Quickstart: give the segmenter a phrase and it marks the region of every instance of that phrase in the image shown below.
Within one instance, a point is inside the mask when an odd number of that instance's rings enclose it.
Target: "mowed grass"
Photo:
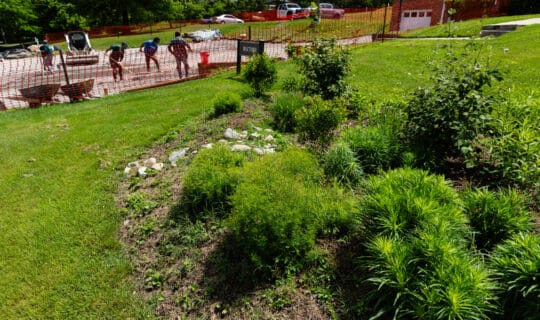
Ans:
[[[0,313],[2,319],[44,318],[65,319],[79,319],[83,318],[106,319],[143,318],[146,312],[143,303],[132,294],[133,289],[129,279],[130,268],[116,237],[120,217],[115,213],[114,198],[117,183],[127,162],[134,160],[158,138],[197,115],[209,109],[209,101],[217,88],[237,91],[241,86],[239,82],[218,77],[210,80],[189,82],[183,85],[109,97],[94,101],[75,104],[69,104],[10,112],[0,114],[0,161],[4,166],[0,181],[0,275]]]
[[[214,77],[161,88],[113,96],[91,101],[0,113],[0,161],[2,168],[0,179],[0,313],[2,319],[41,318],[64,319],[117,319],[150,317],[150,312],[141,299],[133,294],[133,284],[130,279],[131,268],[116,236],[122,218],[115,211],[114,194],[126,163],[138,159],[140,154],[167,133],[187,123],[194,117],[208,110],[214,93],[226,91],[242,92],[248,87],[230,72]],[[419,85],[426,85],[432,50],[447,42],[404,40],[356,47],[352,52],[353,71],[349,78],[350,83],[377,100],[402,98]],[[505,85],[538,98],[540,59],[539,26],[530,26],[496,39],[485,40],[493,49],[493,60],[509,70]],[[296,73],[291,61],[279,64],[280,77],[285,77]]]
[[[456,22],[452,24],[441,24],[437,26],[402,32],[399,34],[403,37],[423,38],[426,37],[448,37],[450,31],[452,36],[463,37],[479,37],[482,26],[486,25],[533,18],[540,18],[540,14],[532,14],[530,15],[506,16],[485,18]]]

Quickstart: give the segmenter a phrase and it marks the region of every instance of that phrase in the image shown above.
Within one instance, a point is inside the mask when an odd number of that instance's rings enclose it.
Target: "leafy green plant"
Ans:
[[[509,238],[514,234],[523,231],[531,230],[533,226],[531,214],[527,207],[526,199],[515,190],[511,190],[495,192],[491,192],[484,188],[480,189],[469,189],[463,193],[464,211],[468,216],[472,227],[475,232],[474,240],[477,248],[481,249],[490,250],[496,245]]]
[[[256,96],[260,97],[260,96],[264,95],[265,91],[269,90],[275,82],[277,78],[277,72],[274,60],[265,53],[255,55],[249,60],[244,69],[243,75],[246,80],[250,85],[254,91]]]
[[[426,167],[436,168],[445,166],[445,160],[449,157],[458,157],[462,155],[462,148],[467,148],[478,135],[487,133],[489,129],[492,107],[496,100],[486,89],[498,80],[502,80],[501,73],[497,67],[492,65],[489,56],[484,56],[480,45],[476,43],[468,43],[460,52],[449,45],[439,61],[433,62],[433,74],[431,78],[433,86],[429,88],[419,88],[408,103],[405,109],[408,116],[405,127],[405,137],[409,145]]]
[[[540,238],[537,234],[531,233],[517,233],[496,247],[491,257],[491,266],[495,269],[496,277],[502,288],[499,293],[504,312],[501,319],[520,319],[529,320],[538,319],[540,312],[540,287],[539,283],[540,275]]]
[[[336,194],[329,193],[319,186],[319,182],[322,178],[322,173],[315,158],[307,152],[292,148],[282,153],[270,155],[246,165],[243,172],[241,181],[231,199],[233,208],[227,223],[244,252],[262,270],[274,273],[296,268],[315,255],[315,242],[317,234],[324,232],[332,223],[339,224],[355,209],[346,206],[354,204],[350,201],[345,201]]]
[[[296,111],[304,106],[304,102],[302,97],[296,94],[279,94],[275,99],[268,108],[269,111],[272,116],[272,121],[274,128],[275,128],[282,132],[294,132],[296,125],[296,120],[295,115]]]
[[[241,97],[237,94],[228,92],[218,93],[212,100],[213,112],[213,116],[217,117],[221,115],[239,111],[242,107],[242,101]]]
[[[146,199],[147,196],[143,193],[134,193],[128,195],[126,201],[126,207],[129,211],[132,216],[137,217],[141,217],[145,216],[150,213],[156,208],[158,204],[154,201]]]
[[[226,215],[230,208],[228,198],[233,192],[236,184],[235,175],[228,169],[242,166],[245,160],[245,155],[241,153],[231,151],[228,146],[218,144],[214,148],[202,150],[194,159],[184,176],[182,195],[180,202],[180,206],[186,213],[197,216],[207,214]]]
[[[327,176],[335,178],[339,183],[354,185],[360,181],[363,173],[362,167],[358,162],[353,151],[351,149],[347,143],[343,142],[339,142],[323,155],[323,165],[324,171]]]
[[[466,218],[461,211],[458,195],[441,177],[430,175],[424,171],[409,169],[391,170],[380,177],[372,177],[366,184],[366,197],[362,202],[367,231],[369,235],[368,254],[365,258],[364,265],[370,272],[370,277],[366,280],[374,286],[369,295],[378,313],[373,318],[392,315],[397,318],[440,319],[489,319],[489,315],[494,309],[494,285],[489,277],[490,273],[480,260],[467,250],[469,230]]]
[[[296,57],[294,61],[298,65],[301,76],[302,74],[301,86],[301,90],[310,95],[320,95],[325,99],[331,99],[340,96],[346,91],[347,85],[344,79],[350,71],[350,54],[348,50],[343,47],[337,45],[335,40],[314,40],[312,47],[307,47],[301,55]]]
[[[345,129],[342,135],[342,140],[350,146],[356,157],[361,164],[364,171],[372,174],[380,170],[388,169],[398,165],[401,161],[399,140],[397,136],[393,134],[392,129],[382,125],[380,126],[358,127]]]
[[[161,273],[152,268],[150,268],[146,271],[145,276],[145,288],[148,290],[152,290],[158,288],[159,288],[163,285],[166,280],[165,276]]]
[[[514,95],[509,99],[495,106],[492,113],[491,130],[490,134],[478,135],[473,141],[469,147],[463,147],[462,149],[467,167],[476,168],[478,176],[484,183],[497,186],[517,187],[524,191],[531,190],[538,190],[540,186],[540,126],[537,125],[540,118],[540,105],[538,101]]]
[[[304,107],[296,111],[295,116],[297,127],[297,131],[299,134],[299,140],[304,141],[315,142],[322,146],[329,144],[332,140],[334,136],[334,131],[341,124],[345,117],[346,112],[343,105],[338,102],[340,101],[325,101],[316,95],[315,97],[306,97]]]

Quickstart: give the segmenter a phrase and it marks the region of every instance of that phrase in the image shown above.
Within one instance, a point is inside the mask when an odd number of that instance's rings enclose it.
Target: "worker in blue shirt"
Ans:
[[[142,43],[140,47],[140,52],[144,52],[147,69],[148,72],[150,72],[150,60],[153,60],[157,68],[158,72],[160,72],[160,68],[159,63],[155,55],[157,53],[158,47],[160,40],[161,39],[157,37],[152,40],[148,40]]]

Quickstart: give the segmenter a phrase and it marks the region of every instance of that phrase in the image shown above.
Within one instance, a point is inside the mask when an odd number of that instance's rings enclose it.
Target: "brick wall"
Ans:
[[[436,25],[440,22],[446,23],[448,19],[447,9],[453,6],[453,1],[437,0],[394,0],[392,13],[391,28],[392,31],[399,31],[402,14],[403,11],[410,10],[432,10],[431,22],[431,26]],[[467,2],[463,5],[456,7],[457,11],[454,17],[457,20],[465,20],[479,18],[486,16],[498,16],[503,15],[507,12],[509,0],[479,0],[473,2],[471,1]]]

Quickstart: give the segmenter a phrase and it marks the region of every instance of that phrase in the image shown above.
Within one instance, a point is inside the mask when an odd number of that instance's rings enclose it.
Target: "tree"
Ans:
[[[37,17],[34,12],[31,0],[2,0],[0,3],[0,21],[4,22],[0,26],[5,34],[5,38],[7,42],[15,42],[25,35],[38,33],[40,29],[35,23]]]

